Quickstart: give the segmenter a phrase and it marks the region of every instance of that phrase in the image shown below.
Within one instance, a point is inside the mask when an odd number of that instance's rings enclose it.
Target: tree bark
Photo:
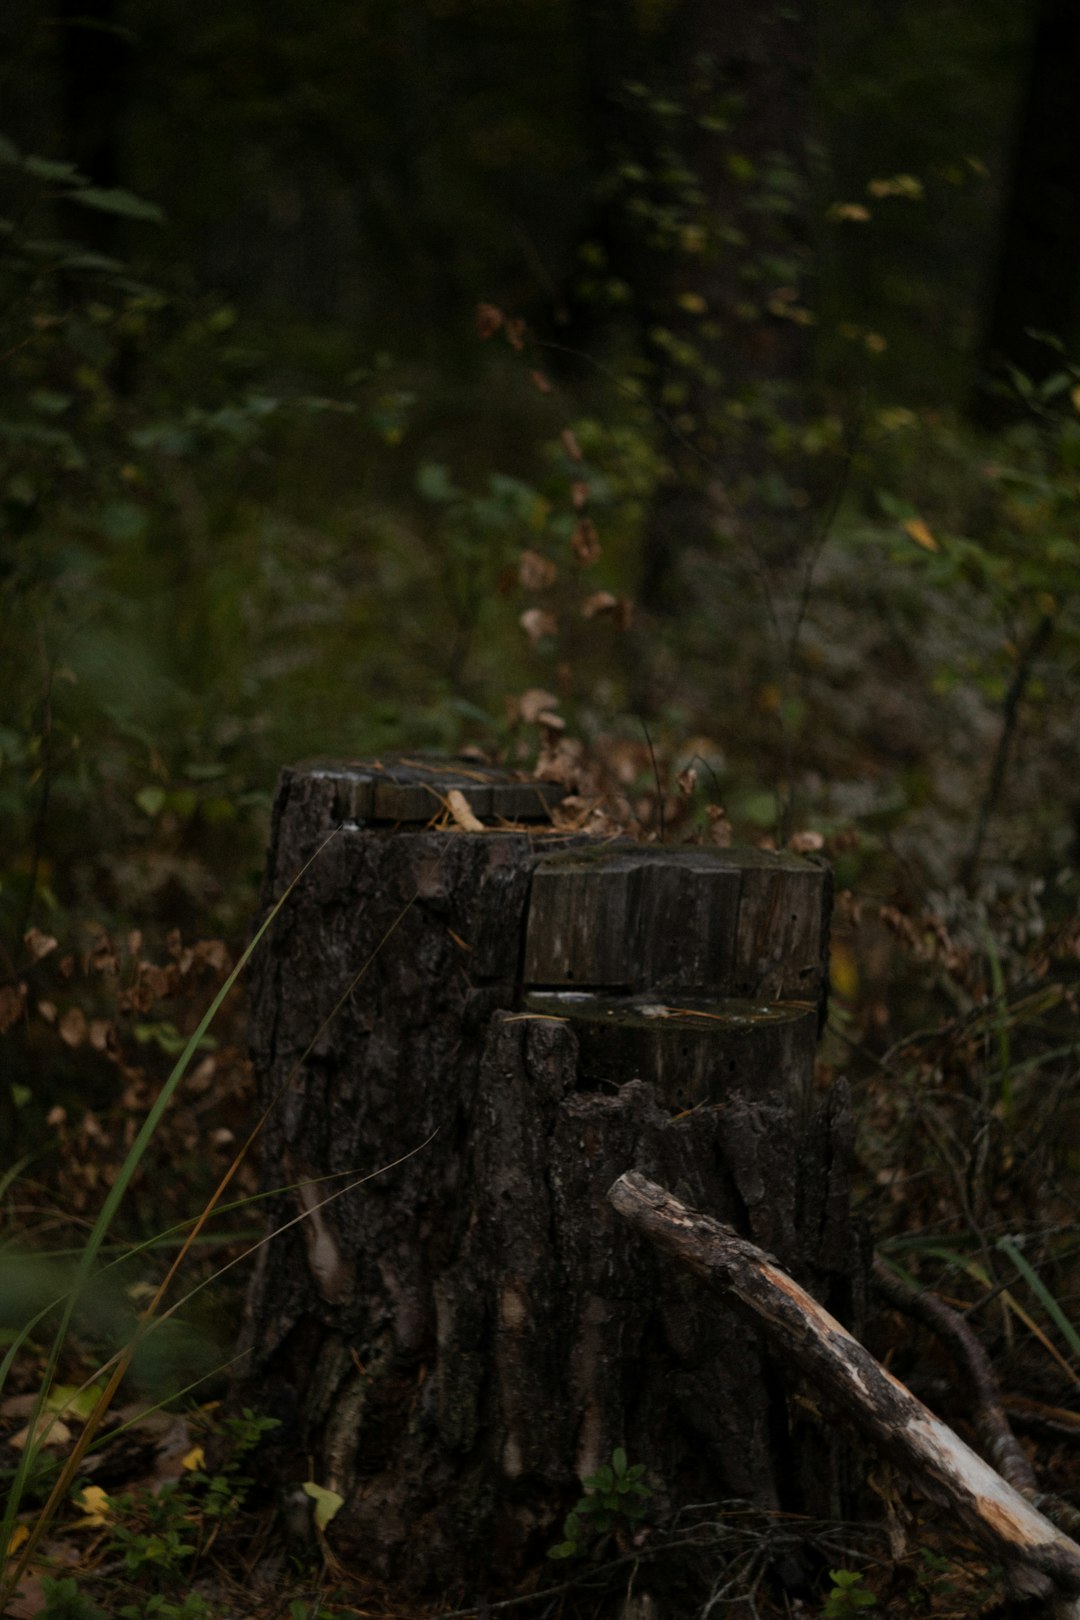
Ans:
[[[760,1336],[734,1318],[720,1321],[621,1227],[605,1197],[614,1176],[639,1163],[781,1254],[794,1273],[841,1314],[858,1317],[866,1266],[850,1220],[850,1119],[842,1089],[818,1100],[812,1086],[829,875],[793,857],[564,842],[541,822],[498,825],[501,804],[538,809],[538,787],[411,765],[286,772],[278,796],[265,897],[269,904],[337,823],[342,823],[283,909],[267,948],[253,963],[252,1046],[262,1104],[273,1104],[262,1149],[273,1231],[306,1216],[263,1249],[248,1300],[242,1397],[284,1420],[268,1464],[284,1483],[308,1477],[345,1498],[329,1534],[337,1552],[396,1585],[450,1596],[517,1582],[544,1557],[586,1476],[620,1447],[647,1467],[655,1518],[693,1503],[733,1497],[822,1515],[838,1509],[847,1461],[842,1447],[793,1420]],[[451,785],[469,798],[480,833],[451,820]],[[787,980],[772,939],[792,955],[799,999],[779,999]],[[331,1024],[323,1021],[368,964]]]

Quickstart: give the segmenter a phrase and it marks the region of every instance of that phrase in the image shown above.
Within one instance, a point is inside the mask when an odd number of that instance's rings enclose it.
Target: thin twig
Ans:
[[[875,1287],[893,1308],[928,1325],[951,1355],[970,1390],[975,1427],[988,1460],[1002,1477],[1022,1494],[1031,1498],[1038,1489],[1038,1482],[1027,1455],[1018,1444],[1006,1417],[990,1358],[964,1317],[930,1292],[912,1288],[879,1258],[875,1258],[872,1273]]]

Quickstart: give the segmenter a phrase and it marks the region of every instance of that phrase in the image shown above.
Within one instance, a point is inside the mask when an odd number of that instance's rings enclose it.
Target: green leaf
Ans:
[[[68,199],[99,211],[132,219],[160,224],[164,222],[164,212],[159,206],[147,201],[124,189],[114,188],[109,189],[88,186],[68,194]]]
[[[620,1479],[626,1476],[628,1464],[627,1455],[624,1449],[620,1447],[615,1450],[612,1455],[612,1466],[615,1476]]]
[[[74,253],[62,259],[59,265],[60,269],[69,271],[80,270],[91,272],[113,273],[121,271],[124,267],[122,262],[101,254],[89,252]]]
[[[441,463],[425,462],[419,467],[416,480],[418,493],[426,500],[435,503],[446,503],[460,498],[461,492],[452,483],[447,466]]]
[[[11,165],[19,165],[22,160],[21,152],[7,136],[0,135],[0,163]]]
[[[47,181],[63,181],[80,185],[85,183],[76,166],[69,162],[46,159],[35,155],[28,155],[23,159],[22,166],[25,172],[36,178]]]
[[[310,1480],[303,1483],[303,1491],[315,1501],[315,1524],[320,1531],[325,1530],[344,1503],[344,1498],[338,1493],[320,1486]]]
[[[156,785],[151,785],[141,789],[135,796],[135,803],[144,813],[152,819],[158,815],[165,804],[167,795],[165,790],[161,787]]]
[[[74,402],[73,395],[45,388],[41,388],[33,391],[30,396],[30,402],[34,409],[43,414],[55,416],[63,414]]]

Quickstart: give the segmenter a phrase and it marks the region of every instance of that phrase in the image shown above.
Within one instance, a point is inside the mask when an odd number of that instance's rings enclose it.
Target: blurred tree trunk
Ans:
[[[647,372],[648,400],[660,424],[668,472],[656,496],[643,557],[642,599],[653,610],[675,606],[675,569],[680,554],[710,545],[720,512],[737,504],[743,523],[756,500],[742,485],[763,473],[772,428],[799,408],[797,397],[810,352],[805,286],[809,272],[807,155],[815,29],[811,0],[789,5],[776,0],[681,0],[651,37],[634,31],[635,8],[625,0],[591,0],[582,13],[586,57],[596,114],[596,136],[606,153],[610,172],[597,231],[608,274],[628,289]],[[755,516],[756,544],[768,543]]]
[[[130,83],[130,57],[134,38],[122,22],[121,7],[113,0],[98,0],[91,13],[79,0],[61,0],[54,17],[58,39],[60,98],[63,140],[59,155],[77,165],[98,186],[106,189],[125,185],[120,153],[120,135]],[[114,254],[121,222],[115,215],[93,209],[68,207],[65,227],[79,240],[104,253]]]
[[[1077,72],[1080,61],[1080,9],[1074,0],[1039,0],[1026,93],[1016,138],[1011,182],[1003,216],[1000,251],[983,344],[976,412],[985,422],[1000,422],[1009,413],[1007,404],[987,386],[1009,364],[1039,381],[1059,368],[1053,348],[1030,333],[1049,333],[1074,346],[1080,329],[1080,98],[1077,94]]]

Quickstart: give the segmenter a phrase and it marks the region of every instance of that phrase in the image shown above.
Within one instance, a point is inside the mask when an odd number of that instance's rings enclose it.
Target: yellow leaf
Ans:
[[[8,1557],[12,1557],[29,1538],[30,1530],[26,1524],[17,1524],[12,1533],[8,1545]]]
[[[47,1410],[66,1417],[73,1417],[84,1421],[93,1410],[101,1394],[101,1387],[95,1383],[84,1386],[68,1385],[56,1385],[51,1389],[45,1404]]]
[[[698,293],[691,291],[680,294],[677,301],[680,308],[689,313],[700,315],[707,313],[708,307],[705,298]]]
[[[1080,414],[1080,385],[1076,385],[1070,392],[1070,400],[1075,410]]]
[[[85,1516],[76,1522],[76,1528],[98,1528],[106,1523],[111,1513],[112,1505],[106,1492],[102,1487],[90,1485],[86,1487],[74,1497],[75,1505],[82,1509]]]
[[[181,1458],[181,1467],[188,1471],[194,1471],[203,1468],[205,1461],[204,1449],[202,1445],[197,1445]]]
[[[930,552],[937,552],[941,549],[939,544],[924,521],[920,517],[904,521],[903,527],[905,531],[914,542],[922,548]]]
[[[830,979],[832,988],[837,995],[849,1000],[855,997],[859,984],[859,973],[854,955],[846,945],[837,943],[833,945],[830,954]]]
[[[878,179],[870,181],[866,187],[869,194],[878,198],[896,196],[914,200],[920,199],[923,194],[923,184],[917,177],[906,174],[899,174],[887,179]]]
[[[303,1484],[303,1491],[315,1501],[315,1522],[318,1529],[322,1532],[335,1516],[343,1504],[344,1498],[336,1492],[319,1486],[312,1481],[308,1481]]]

